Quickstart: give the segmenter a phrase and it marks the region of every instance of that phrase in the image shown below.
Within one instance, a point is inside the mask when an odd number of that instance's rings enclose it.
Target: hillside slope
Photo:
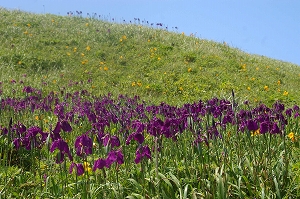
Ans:
[[[261,102],[270,104],[277,100],[290,104],[299,103],[300,97],[298,88],[300,80],[300,67],[295,65],[261,56],[248,54],[238,49],[230,47],[224,43],[219,43],[201,39],[179,33],[171,32],[146,24],[119,24],[111,22],[77,16],[73,17],[50,15],[39,15],[13,10],[0,9],[1,22],[0,27],[0,80],[2,84],[1,88],[4,96],[11,95],[11,89],[22,89],[24,85],[39,88],[47,92],[65,90],[69,92],[81,89],[86,89],[97,95],[114,94],[138,95],[143,99],[156,103],[163,101],[172,104],[178,104],[216,97],[230,97],[232,89],[240,101]]]

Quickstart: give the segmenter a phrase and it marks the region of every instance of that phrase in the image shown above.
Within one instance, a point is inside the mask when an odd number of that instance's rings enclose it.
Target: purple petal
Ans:
[[[77,165],[73,162],[72,162],[69,168],[69,173],[71,174],[73,171],[74,166],[75,166]]]
[[[84,174],[84,168],[82,164],[77,164],[77,176],[80,176]]]
[[[67,132],[71,132],[72,130],[72,128],[68,122],[64,120],[64,121],[61,122],[61,127],[63,130],[63,131]]]
[[[141,133],[137,133],[134,135],[134,139],[141,144],[144,142],[144,137]]]
[[[263,134],[267,133],[269,130],[269,123],[267,122],[262,122],[260,125],[260,133]]]
[[[54,134],[56,134],[60,133],[61,129],[61,127],[60,122],[57,122],[55,129],[53,131]]]
[[[258,126],[255,121],[251,120],[248,120],[247,123],[247,127],[249,131],[254,131],[258,129]]]
[[[98,169],[103,169],[106,164],[106,161],[104,159],[100,158],[99,159],[95,161],[93,167],[93,171],[96,171]]]
[[[118,137],[116,136],[112,136],[110,141],[111,145],[112,148],[116,146],[117,147],[121,146],[120,145],[120,141]]]

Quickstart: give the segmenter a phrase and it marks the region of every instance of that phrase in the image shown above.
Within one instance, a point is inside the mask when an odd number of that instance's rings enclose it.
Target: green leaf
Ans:
[[[187,184],[184,189],[183,199],[187,199],[188,193],[188,187],[191,185]]]
[[[158,173],[158,174],[165,183],[172,189],[173,189],[173,186],[166,176],[161,173]]]
[[[127,180],[130,181],[137,189],[141,191],[143,189],[142,186],[143,185],[141,185],[134,179],[131,178]]]

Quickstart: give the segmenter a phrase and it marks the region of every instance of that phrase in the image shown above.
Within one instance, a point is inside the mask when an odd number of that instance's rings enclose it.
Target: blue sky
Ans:
[[[71,0],[15,0],[11,1],[0,2],[0,6],[9,9],[18,9],[35,13],[50,13],[60,15],[66,15],[70,11],[82,11],[84,17],[88,13],[96,13],[109,19],[113,18],[117,21],[134,21],[134,18],[149,21],[149,23],[162,23],[172,31],[172,27],[178,27],[178,32],[184,32],[188,35],[192,33],[198,37],[204,39],[213,40],[219,42],[225,42],[232,46],[252,54],[257,54],[289,62],[300,65],[300,0]]]

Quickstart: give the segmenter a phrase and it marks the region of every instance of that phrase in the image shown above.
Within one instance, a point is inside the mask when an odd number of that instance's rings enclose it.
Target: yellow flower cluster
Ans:
[[[150,55],[151,58],[155,57],[155,53],[157,50],[157,48],[155,47],[153,48],[151,48],[150,51],[151,54]],[[159,61],[161,59],[159,56]]]
[[[134,87],[135,86],[140,86],[138,87],[142,86],[142,83],[141,82],[133,82],[130,84]]]
[[[122,42],[126,40],[127,40],[127,36],[125,35],[124,34],[120,40],[120,42]]]
[[[260,134],[260,129],[256,129],[258,130],[251,132],[251,136],[256,136]]]
[[[288,135],[288,136],[292,142],[295,142],[295,134],[292,132],[291,131]]]
[[[269,90],[269,88],[266,84],[266,86],[264,86],[264,90],[267,91]]]

